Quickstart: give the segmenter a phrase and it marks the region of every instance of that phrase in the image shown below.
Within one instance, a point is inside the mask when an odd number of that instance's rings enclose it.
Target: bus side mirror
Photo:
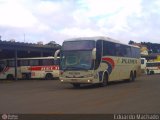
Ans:
[[[54,55],[54,60],[57,60],[58,58],[58,54],[60,53],[60,49],[56,51]]]
[[[95,47],[92,51],[92,59],[95,60],[96,58],[96,49]]]

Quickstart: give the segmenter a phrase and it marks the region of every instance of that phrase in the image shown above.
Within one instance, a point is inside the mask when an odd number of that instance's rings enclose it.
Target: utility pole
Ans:
[[[25,41],[25,32],[24,34],[24,43]]]

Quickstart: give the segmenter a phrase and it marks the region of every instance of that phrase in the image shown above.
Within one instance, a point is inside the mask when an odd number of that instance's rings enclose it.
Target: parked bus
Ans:
[[[149,61],[151,62],[147,62],[146,65],[146,71],[148,75],[155,74],[156,74],[160,73],[160,61]]]
[[[2,79],[13,80],[15,77],[15,63],[14,59],[2,59],[4,60],[0,60],[0,79]],[[20,72],[20,67],[17,67],[17,78],[21,79],[22,77],[21,70]]]
[[[59,76],[59,60],[58,58],[55,62],[54,57],[35,57],[33,58],[18,58],[17,61],[17,78],[20,79],[49,79],[58,78]],[[15,63],[14,59],[4,59],[6,60],[1,60],[0,64],[1,68],[0,75],[0,79],[14,79],[15,77]]]
[[[57,50],[55,54],[55,58],[56,58],[58,53],[60,53],[60,81],[63,83],[70,83],[75,87],[80,87],[80,84],[93,84],[98,83],[102,86],[106,86],[110,80],[111,81],[118,80],[127,79],[131,81],[134,81],[137,76],[140,75],[141,70],[140,55],[140,49],[139,47],[123,44],[110,38],[106,37],[86,37],[82,38],[76,38],[67,40],[63,42],[61,50]]]
[[[34,79],[43,79],[50,80],[48,79],[58,78],[59,76],[59,63],[54,60],[54,57],[40,57],[38,58],[34,58],[26,59],[28,62],[29,67],[30,65],[29,71],[30,69],[31,77],[29,78]]]
[[[141,58],[141,73],[145,73],[146,69],[146,65],[147,61],[146,58]]]

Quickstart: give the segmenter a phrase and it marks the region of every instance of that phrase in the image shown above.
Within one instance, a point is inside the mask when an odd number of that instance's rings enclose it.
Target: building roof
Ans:
[[[53,45],[46,45],[31,43],[18,42],[10,41],[4,41],[0,40],[0,49],[4,49],[13,50],[17,49],[18,50],[26,50],[39,51],[40,50],[47,51],[60,49],[61,46],[57,44]]]

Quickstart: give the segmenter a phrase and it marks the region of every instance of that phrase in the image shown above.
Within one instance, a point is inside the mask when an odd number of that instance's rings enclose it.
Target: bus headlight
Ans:
[[[64,80],[61,80],[62,83]]]
[[[88,82],[91,82],[91,80],[88,80]]]

